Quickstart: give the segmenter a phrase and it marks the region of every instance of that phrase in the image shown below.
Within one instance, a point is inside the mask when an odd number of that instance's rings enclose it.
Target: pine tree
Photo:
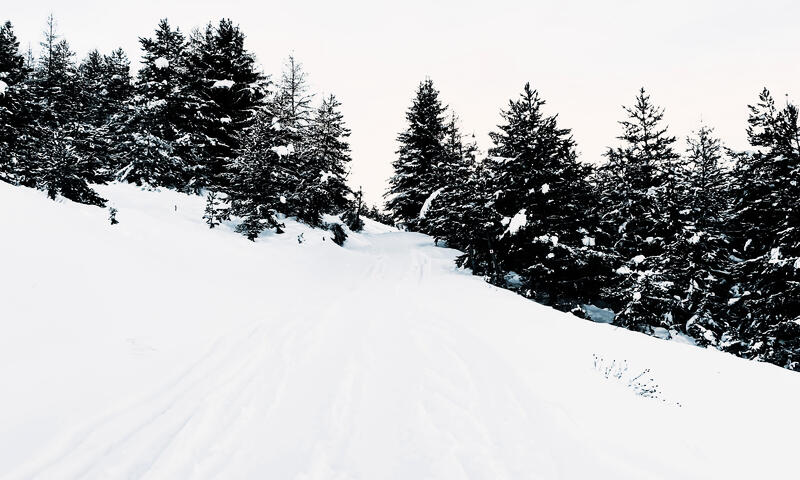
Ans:
[[[33,78],[33,87],[34,93],[42,108],[38,120],[41,125],[54,128],[59,127],[64,128],[77,120],[80,106],[79,101],[80,85],[78,75],[77,66],[74,59],[75,55],[66,40],[60,38],[56,31],[56,22],[51,14],[48,18],[43,40],[40,44],[42,51]]]
[[[122,121],[115,156],[118,167],[117,178],[137,185],[162,186],[184,189],[194,189],[193,179],[197,176],[191,169],[196,163],[193,155],[190,122],[191,110],[187,95],[186,64],[186,41],[179,29],[173,29],[164,18],[159,22],[154,38],[139,38],[143,51],[142,62],[129,112]]]
[[[10,22],[5,22],[0,28],[0,180],[15,184],[33,185],[34,181],[32,173],[33,166],[30,149],[35,135],[34,124],[34,105],[27,86],[29,71],[25,64],[24,58],[19,51],[19,44]]]
[[[36,160],[41,169],[38,175],[37,182],[40,189],[44,190],[51,199],[56,199],[59,195],[70,200],[88,205],[105,206],[106,201],[87,185],[87,178],[92,178],[95,174],[95,166],[76,153],[76,149],[71,137],[60,127],[44,129],[44,136],[38,142],[36,154]]]
[[[265,101],[267,80],[257,69],[254,56],[244,48],[245,34],[228,19],[223,19],[215,26],[210,24],[202,31],[195,31],[191,37],[187,60],[189,91],[195,114],[192,120],[196,148],[200,150],[199,157],[204,159],[193,185],[201,186],[208,185],[224,187],[226,166],[230,164],[240,146],[238,133],[250,125],[257,111],[263,107]]]
[[[386,207],[396,222],[412,229],[416,228],[419,215],[425,202],[437,189],[442,188],[444,182],[440,175],[440,164],[445,161],[446,155],[444,144],[447,128],[445,124],[445,108],[439,99],[439,93],[429,78],[420,83],[413,102],[406,115],[408,128],[397,137],[400,147],[397,153],[398,157],[393,163],[394,173],[390,180],[390,187],[385,196],[387,198]]]
[[[363,200],[363,190],[359,187],[358,191],[355,192],[351,207],[342,214],[342,220],[348,227],[351,231],[358,232],[362,231],[364,227],[363,217],[366,209]]]
[[[450,247],[460,249],[465,253],[457,259],[457,266],[471,269],[473,274],[482,276],[488,281],[497,285],[505,284],[500,256],[502,252],[498,250],[497,239],[503,232],[502,220],[495,207],[496,193],[494,189],[494,169],[490,167],[491,158],[474,163],[463,180],[455,183],[456,187],[442,204],[449,204],[451,223],[447,228],[447,234],[444,238]]]
[[[503,120],[498,132],[490,134],[494,145],[489,152],[491,159],[487,166],[493,172],[494,207],[506,228],[496,239],[502,270],[516,272],[521,278],[522,290],[537,301],[565,310],[572,310],[581,301],[588,301],[590,279],[596,275],[598,260],[590,247],[595,222],[586,213],[594,202],[593,191],[587,179],[591,169],[578,161],[570,130],[558,127],[556,116],[548,116],[543,111],[544,101],[527,83],[518,99],[510,101],[507,110],[501,113]]]
[[[282,233],[282,224],[279,219],[279,211],[287,212],[287,197],[297,189],[298,182],[296,174],[297,157],[291,143],[286,143],[294,138],[294,133],[283,128],[271,111],[263,111],[257,114],[254,124],[245,131],[241,140],[241,152],[229,168],[231,213],[242,218],[242,222],[236,229],[250,240],[255,240],[264,229],[275,228],[276,233]]]
[[[668,248],[668,255],[674,259],[670,273],[675,282],[675,289],[682,302],[682,317],[676,319],[685,331],[703,345],[719,346],[728,329],[720,317],[724,306],[730,273],[728,240],[724,230],[729,223],[729,206],[727,190],[729,183],[729,173],[725,167],[721,142],[713,136],[713,129],[703,126],[693,136],[688,138],[688,167],[679,199],[685,208],[684,213],[685,225],[683,234],[678,234]]]
[[[96,50],[91,51],[78,68],[79,83],[78,118],[75,123],[79,126],[74,133],[75,144],[79,155],[93,159],[102,169],[104,176],[113,177],[114,162],[113,153],[119,126],[116,122],[120,119],[124,112],[125,104],[129,99],[131,82],[127,57],[122,50],[118,49],[109,56],[103,56]]]
[[[749,358],[767,361],[792,369],[800,369],[800,240],[800,212],[797,207],[800,194],[797,179],[800,172],[800,130],[797,107],[791,104],[779,110],[766,88],[760,95],[758,104],[750,107],[748,135],[750,143],[757,151],[738,155],[738,164],[735,171],[738,194],[733,210],[735,214],[732,223],[736,228],[731,234],[734,244],[734,253],[741,261],[736,264],[733,275],[740,282],[732,288],[728,318],[733,325],[731,342],[726,345],[727,349]]]
[[[46,191],[52,199],[59,195],[77,202],[101,206],[106,202],[89,187],[89,183],[105,183],[106,179],[101,160],[89,146],[92,140],[92,127],[81,115],[81,84],[73,53],[67,41],[59,38],[55,28],[55,21],[51,15],[48,19],[42,46],[43,50],[31,80],[31,87],[37,102],[36,134],[31,149],[36,162],[33,172],[38,187]]]
[[[277,91],[274,96],[272,108],[280,122],[283,128],[296,135],[298,139],[307,137],[306,130],[310,124],[313,112],[311,104],[313,97],[308,92],[307,76],[301,63],[296,60],[292,54],[286,60],[280,81],[277,86]]]
[[[350,205],[348,198],[351,192],[346,183],[350,159],[350,148],[347,140],[351,132],[344,124],[343,116],[339,109],[341,105],[334,95],[325,98],[315,114],[307,131],[309,136],[305,141],[301,159],[302,165],[299,171],[300,183],[297,191],[292,197],[292,204],[302,205],[302,210],[299,214],[300,218],[312,225],[319,225],[322,213],[340,213]]]
[[[203,218],[209,226],[212,229],[221,224],[222,221],[230,219],[227,208],[223,207],[223,202],[219,195],[216,192],[210,191],[207,195],[206,207],[205,208]]]
[[[671,328],[675,326],[673,311],[680,307],[679,301],[672,297],[672,282],[668,275],[670,258],[666,247],[681,229],[678,203],[674,196],[680,172],[679,156],[674,150],[675,137],[668,135],[666,126],[662,126],[663,110],[652,104],[649,96],[642,88],[633,107],[625,107],[627,118],[619,123],[623,126],[622,146],[606,151],[607,163],[601,167],[597,181],[601,191],[603,238],[610,242],[612,261],[609,266],[616,272],[616,277],[604,290],[604,296],[617,313],[615,323],[625,327],[652,333],[654,327]]]
[[[468,184],[476,166],[478,152],[474,134],[468,143],[459,129],[457,116],[453,112],[449,120],[443,145],[446,159],[441,165],[442,186],[427,200],[427,208],[420,212],[418,220],[418,229],[434,237],[437,242],[443,240],[450,246],[456,248],[461,244],[460,234],[463,220],[462,215],[468,213],[461,210],[464,202],[469,202],[470,189]]]

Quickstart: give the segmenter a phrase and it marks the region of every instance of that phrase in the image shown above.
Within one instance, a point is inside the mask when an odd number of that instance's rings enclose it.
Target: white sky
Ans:
[[[52,1],[32,0],[4,1],[0,20],[11,19],[24,48],[30,42],[36,50],[47,13],[54,13],[61,32],[81,57],[92,47],[107,52],[120,45],[135,62],[139,59],[138,36],[150,36],[160,18],[166,17],[185,32],[225,16],[240,24],[247,37],[247,47],[256,54],[266,73],[276,75],[290,50],[304,63],[315,92],[334,93],[341,99],[346,120],[352,130],[352,184],[363,186],[369,202],[379,201],[392,167],[396,135],[404,128],[404,115],[419,81],[429,75],[442,93],[443,100],[459,113],[464,130],[475,133],[484,151],[489,145],[487,134],[499,122],[499,111],[527,80],[546,98],[551,113],[559,112],[562,126],[572,128],[584,161],[596,161],[620,131],[616,122],[622,118],[621,104],[630,104],[639,87],[645,85],[657,103],[665,107],[672,134],[683,137],[704,120],[731,146],[741,148],[745,143],[746,107],[766,85],[782,103],[786,93],[795,101],[800,95],[800,3],[796,0],[666,0],[572,0],[550,1],[398,0],[391,3],[365,0],[266,1],[148,0],[128,1],[90,0]]]

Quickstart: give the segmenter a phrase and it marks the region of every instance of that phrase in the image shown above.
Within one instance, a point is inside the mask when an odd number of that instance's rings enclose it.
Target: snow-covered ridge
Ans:
[[[205,199],[169,191],[149,192],[121,183],[97,188],[117,211],[118,225],[110,226],[106,209],[48,200],[41,192],[0,183],[0,306],[0,383],[6,387],[0,400],[0,478],[286,478],[290,479],[459,478],[675,479],[790,478],[795,474],[796,432],[800,431],[800,375],[790,371],[583,320],[543,307],[454,268],[455,251],[434,246],[431,238],[368,222],[364,233],[352,233],[342,249],[329,240],[330,234],[287,220],[286,235],[264,234],[254,243],[233,232],[230,224],[209,230],[201,220]]]

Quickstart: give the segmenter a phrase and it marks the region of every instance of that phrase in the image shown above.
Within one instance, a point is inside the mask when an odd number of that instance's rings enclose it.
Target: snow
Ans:
[[[116,184],[97,188],[118,210],[119,225],[110,226],[106,209],[48,200],[42,192],[0,183],[0,251],[5,252],[0,279],[0,385],[0,478],[121,478],[456,479],[709,479],[792,478],[796,472],[796,432],[800,430],[800,375],[794,372],[585,320],[553,310],[488,284],[453,265],[457,251],[436,247],[431,238],[367,221],[364,233],[351,233],[343,249],[330,241],[330,233],[286,220],[286,235],[264,234],[254,243],[235,233],[229,221],[210,231],[201,219],[206,198]],[[620,367],[607,376],[597,359]],[[658,385],[652,396],[641,386]]]
[[[444,188],[439,188],[430,195],[424,202],[421,208],[419,215],[419,219],[424,219],[432,206],[432,202],[440,195]]]
[[[586,314],[589,319],[595,322],[600,323],[606,323],[608,324],[613,323],[614,317],[615,319],[615,314],[612,310],[598,307],[593,305],[587,305],[589,304],[581,306],[583,310]]]
[[[228,89],[232,88],[235,84],[236,83],[232,80],[217,80],[212,84],[212,88],[219,88]]]
[[[294,146],[291,144],[285,146],[281,145],[280,146],[272,147],[271,150],[277,154],[280,157],[286,156],[291,154],[294,153]]]
[[[335,177],[335,174],[331,171],[324,171],[326,172],[322,172],[321,176],[320,183],[325,183],[331,178]]]
[[[6,92],[8,89],[8,85],[4,81],[0,80],[0,96],[4,96]]]
[[[512,235],[516,234],[519,230],[527,224],[526,210],[524,208],[520,211],[511,218],[505,231],[503,235],[509,234]]]
[[[643,255],[638,255],[634,257],[633,256],[632,260],[636,265],[640,264],[644,261],[646,257]]]
[[[541,192],[544,194],[546,194],[550,191],[550,187],[549,184],[545,184],[547,183],[543,184],[541,188]]]
[[[154,63],[155,67],[159,69],[163,69],[167,68],[171,65],[170,64],[169,60],[163,57],[159,57],[155,59]]]

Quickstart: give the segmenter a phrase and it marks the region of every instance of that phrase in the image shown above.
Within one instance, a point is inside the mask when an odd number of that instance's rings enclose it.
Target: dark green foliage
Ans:
[[[230,163],[240,147],[238,133],[250,126],[257,112],[265,103],[267,80],[257,69],[254,56],[244,48],[245,35],[230,19],[223,19],[216,25],[208,24],[204,30],[195,32],[191,37],[187,51],[187,94],[192,113],[189,120],[194,137],[192,146],[196,151],[200,162],[194,178],[190,180],[192,187],[213,186],[224,188],[227,177],[225,169]]]
[[[800,163],[800,131],[797,106],[790,104],[779,110],[766,88],[760,95],[758,104],[750,107],[748,137],[755,151],[739,154],[735,172],[737,192],[731,236],[738,261],[733,268],[736,283],[733,287],[727,319],[733,327],[728,349],[743,356],[771,362],[793,369],[800,368],[800,246],[800,212],[798,208]]]
[[[594,236],[595,220],[585,212],[595,201],[588,179],[590,168],[578,161],[570,130],[558,127],[556,116],[548,116],[543,111],[544,101],[527,83],[518,99],[510,101],[508,109],[502,112],[503,122],[497,132],[491,134],[494,145],[489,152],[491,160],[486,166],[491,170],[490,182],[495,210],[505,228],[496,239],[502,270],[519,273],[526,295],[563,310],[571,310],[578,301],[589,301],[587,285],[598,275],[596,255],[590,247]]]
[[[344,229],[340,223],[334,223],[329,226],[329,229],[334,235],[332,239],[337,245],[342,246],[347,239],[347,235]]]
[[[608,149],[607,161],[598,174],[602,207],[601,227],[605,236],[611,243],[611,258],[610,267],[616,271],[616,278],[605,287],[603,295],[618,313],[615,323],[633,329],[650,332],[655,326],[669,328],[674,327],[674,313],[680,303],[670,294],[675,281],[670,276],[670,262],[674,259],[667,254],[667,247],[682,230],[679,217],[679,198],[676,191],[682,167],[673,146],[675,140],[663,125],[663,110],[652,104],[649,97],[642,88],[633,107],[625,107],[627,118],[619,123],[623,128],[620,147]]]
[[[222,221],[229,220],[230,216],[227,207],[224,206],[221,198],[216,192],[210,191],[207,195],[206,207],[205,208],[203,218],[209,226],[212,229],[219,225]]]
[[[139,71],[133,97],[126,116],[122,117],[114,155],[117,167],[116,178],[139,185],[154,187],[159,186],[183,189],[193,188],[197,175],[197,164],[192,145],[192,132],[190,120],[192,113],[187,90],[186,41],[180,30],[172,28],[166,19],[160,21],[153,38],[140,38],[143,52],[142,65]]]
[[[386,195],[387,200],[386,205],[396,223],[401,224],[410,229],[416,228],[420,212],[425,201],[438,189],[444,186],[439,167],[446,159],[444,142],[447,131],[445,123],[445,109],[438,98],[439,94],[430,78],[420,83],[411,107],[406,114],[408,128],[398,136],[398,141],[401,145],[397,152],[398,157],[393,163],[394,173],[390,180],[390,187]]]
[[[360,187],[357,192],[354,193],[354,198],[351,206],[342,215],[342,220],[348,227],[351,231],[358,232],[362,231],[364,227],[364,222],[362,217],[365,213],[365,206],[363,202],[363,193]]]
[[[0,180],[15,184],[34,185],[33,171],[32,144],[36,134],[34,119],[35,103],[27,83],[30,73],[19,50],[19,43],[10,22],[5,22],[0,28]]]
[[[116,215],[118,212],[117,208],[111,207],[109,209],[109,220],[111,225],[116,225],[120,222],[116,219]]]
[[[350,148],[347,140],[351,131],[345,126],[342,113],[340,111],[341,103],[331,94],[325,98],[313,118],[308,130],[308,135],[303,152],[303,167],[301,171],[301,188],[310,212],[306,215],[311,224],[318,223],[321,213],[339,213],[347,208],[350,203],[348,199],[351,192],[346,183],[350,159]]]
[[[292,135],[278,125],[276,119],[270,112],[265,111],[258,114],[253,125],[246,131],[241,140],[241,154],[229,165],[231,214],[241,217],[243,222],[236,229],[253,241],[265,229],[274,228],[277,233],[282,233],[282,225],[278,217],[278,212],[286,211],[288,194],[295,191],[298,183],[296,173],[293,167],[296,163],[295,151],[286,142]]]
[[[95,173],[95,166],[76,153],[72,140],[65,131],[58,128],[46,130],[44,135],[38,140],[36,152],[36,160],[39,167],[37,186],[46,192],[51,199],[56,199],[59,195],[73,201],[90,205],[104,206],[106,201],[102,198],[87,185],[87,178],[91,179]]]

